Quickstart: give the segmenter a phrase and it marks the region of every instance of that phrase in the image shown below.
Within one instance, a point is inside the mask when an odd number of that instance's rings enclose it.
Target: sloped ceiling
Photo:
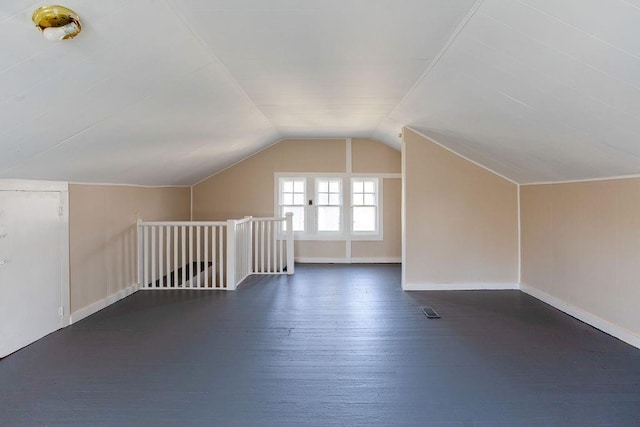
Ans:
[[[70,0],[63,3],[79,12],[85,26],[80,36],[68,42],[49,43],[31,26],[30,15],[42,2],[2,0],[0,12],[0,177],[141,184],[190,184],[284,137],[372,136],[398,148],[400,130],[407,125],[458,152],[521,183],[640,174],[640,0],[267,0],[114,0],[107,2]]]

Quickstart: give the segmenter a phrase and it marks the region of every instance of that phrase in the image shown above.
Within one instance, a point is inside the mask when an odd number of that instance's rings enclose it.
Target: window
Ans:
[[[351,198],[352,210],[352,232],[368,232],[373,233],[377,232],[378,226],[378,193],[377,189],[379,181],[375,178],[354,178],[352,181],[352,194]]]
[[[338,178],[317,178],[316,183],[317,225],[317,231],[322,232],[340,232],[342,228],[342,179]]]
[[[305,211],[306,189],[306,178],[282,178],[280,181],[280,196],[279,200],[280,214],[282,216],[289,212],[293,213],[293,231],[305,231]],[[286,222],[282,229],[286,231]]]
[[[348,174],[299,174],[276,173],[276,215],[283,216],[289,212],[293,213],[293,227],[297,240],[382,240],[382,189],[378,177],[365,176],[361,177]]]

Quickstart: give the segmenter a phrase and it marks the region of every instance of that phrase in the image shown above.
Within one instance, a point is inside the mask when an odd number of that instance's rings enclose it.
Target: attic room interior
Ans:
[[[107,2],[4,0],[0,6],[0,310],[0,425],[453,425],[636,426],[640,418],[640,0],[269,0],[115,0]]]

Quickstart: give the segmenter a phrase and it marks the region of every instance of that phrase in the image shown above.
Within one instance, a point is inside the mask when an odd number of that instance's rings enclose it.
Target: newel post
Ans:
[[[246,216],[245,218],[249,220],[248,223],[248,227],[247,246],[246,250],[247,260],[247,270],[248,274],[253,274],[253,220],[253,216]]]
[[[236,219],[229,219],[227,222],[227,231],[226,254],[227,281],[226,286],[227,290],[235,290],[236,286],[236,280],[235,276],[236,270]]]
[[[295,267],[294,262],[294,241],[293,218],[293,213],[289,212],[285,213],[286,219],[286,224],[287,234],[286,238],[287,266],[287,274],[290,275],[294,274]]]
[[[139,218],[137,221],[137,269],[138,285],[138,289],[142,288],[145,284],[142,282],[144,281],[143,276],[143,249],[144,251],[143,244],[143,224],[142,226],[143,221]]]

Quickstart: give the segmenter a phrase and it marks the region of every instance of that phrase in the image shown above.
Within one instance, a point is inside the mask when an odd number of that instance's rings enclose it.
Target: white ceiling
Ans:
[[[0,177],[142,184],[190,184],[284,137],[371,136],[398,147],[400,129],[407,125],[462,154],[521,183],[640,174],[640,0],[282,0],[114,0],[107,2],[64,0],[83,18],[84,32],[74,40],[52,44],[39,35],[30,22],[31,13],[44,2],[2,0],[0,14]]]

